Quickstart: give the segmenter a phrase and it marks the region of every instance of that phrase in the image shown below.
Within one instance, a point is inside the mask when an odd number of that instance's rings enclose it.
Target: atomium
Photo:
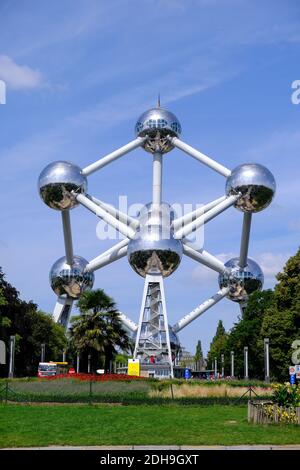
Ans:
[[[78,256],[74,256],[72,266],[66,263],[66,257],[61,257],[55,262],[50,271],[49,278],[51,287],[58,296],[66,296],[78,300],[83,292],[93,287],[94,279],[94,274],[85,271],[85,268],[88,263],[84,258]]]
[[[149,338],[154,343],[166,343],[167,341],[166,336],[166,332],[164,331],[158,331],[152,334],[150,338],[145,329],[144,330],[142,327],[140,336],[140,340],[141,344],[144,341],[149,341]],[[174,331],[171,325],[168,325],[169,335],[171,350],[173,355],[176,355],[180,349],[180,342],[178,336]],[[132,336],[132,337],[135,342],[137,336],[136,331]]]
[[[58,161],[50,164],[44,168],[40,175],[38,183],[39,191],[40,195],[43,200],[50,208],[58,210],[64,210],[71,209],[78,204],[72,192],[79,193],[85,193],[87,190],[87,180],[78,166],[65,161]]]
[[[239,258],[233,258],[225,263],[225,267],[230,270],[219,275],[219,284],[220,288],[224,288],[229,287],[228,298],[236,302],[245,302],[253,292],[262,290],[264,279],[263,273],[259,265],[253,260],[249,258],[247,260],[247,264],[243,269],[239,265]]]
[[[153,361],[157,363],[165,376],[172,376],[175,356],[181,348],[177,333],[187,326],[210,308],[226,297],[231,300],[244,305],[251,293],[262,289],[264,277],[261,268],[248,255],[252,214],[266,209],[274,197],[276,186],[272,173],[262,165],[254,163],[243,164],[232,170],[209,157],[181,140],[181,126],[176,116],[167,110],[159,106],[149,109],[140,116],[135,127],[135,139],[84,168],[64,161],[51,163],[42,172],[39,179],[39,194],[48,207],[61,211],[66,257],[60,258],[53,266],[50,273],[50,285],[58,297],[54,312],[54,320],[67,326],[73,301],[79,298],[85,290],[93,286],[95,271],[125,257],[134,271],[145,279],[138,325],[121,312],[118,317],[135,338],[134,359],[139,358],[141,363],[154,368]],[[139,147],[153,155],[152,201],[142,207],[138,217],[134,218],[99,199],[87,194],[87,177]],[[187,214],[177,217],[171,205],[162,199],[163,155],[173,149],[177,148],[226,179],[225,194],[216,194],[216,199]],[[180,265],[183,254],[219,274],[219,290],[171,326],[168,319],[164,289],[164,278],[172,275]],[[217,257],[191,242],[189,236],[233,205],[243,213],[243,224],[239,256],[230,260],[225,264]],[[90,261],[73,254],[70,214],[70,210],[79,204],[100,218],[103,222],[116,230],[123,238],[114,245]],[[194,190],[200,198],[201,192],[198,185]],[[224,239],[224,232],[220,230],[220,240]],[[186,284],[178,282],[178,290]],[[119,281],[125,283],[124,275]]]
[[[271,202],[274,196],[276,188],[276,185],[274,177],[270,171],[265,167],[259,164],[249,163],[251,164],[246,164],[240,165],[233,170],[226,183],[226,195],[241,194],[241,196],[234,206],[244,212],[258,212],[266,208]]]
[[[180,263],[183,251],[181,240],[174,239],[174,231],[170,228],[174,217],[174,213],[169,204],[163,203],[158,207],[150,203],[143,207],[139,215],[140,227],[137,231],[134,239],[130,240],[128,247],[127,254],[129,262],[134,271],[144,278],[148,274],[160,274],[164,277],[171,275],[178,267]]]
[[[181,126],[178,120],[174,114],[167,110],[159,107],[148,110],[142,114],[136,123],[135,130],[136,136],[141,137],[147,136],[147,140],[144,142],[143,146],[145,150],[151,153],[159,152],[166,153],[170,151],[175,147],[171,143],[168,137],[180,137],[181,131]]]

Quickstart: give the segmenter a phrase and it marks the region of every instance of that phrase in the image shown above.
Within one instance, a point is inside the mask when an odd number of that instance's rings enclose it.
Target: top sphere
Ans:
[[[58,210],[64,210],[71,209],[78,204],[72,192],[73,191],[79,193],[85,193],[87,189],[87,178],[82,174],[82,170],[77,165],[64,161],[58,161],[49,164],[40,174],[38,184],[40,195],[43,200],[50,208]]]
[[[143,146],[145,150],[151,153],[159,152],[166,153],[173,149],[174,147],[168,139],[167,136],[175,137],[179,137],[181,133],[181,126],[176,116],[168,110],[158,107],[145,111],[137,121],[135,128],[136,137],[143,137],[147,135],[148,139],[144,142]]]
[[[266,208],[271,202],[274,196],[276,189],[276,184],[273,174],[263,165],[252,163],[240,165],[233,170],[226,183],[226,194],[230,196],[241,192],[241,198],[237,200],[235,207],[244,212],[258,212]]]

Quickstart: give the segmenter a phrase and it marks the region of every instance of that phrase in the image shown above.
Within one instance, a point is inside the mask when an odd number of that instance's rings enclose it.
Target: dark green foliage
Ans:
[[[278,282],[273,291],[269,290],[254,293],[249,297],[248,304],[242,315],[226,337],[225,344],[225,375],[230,373],[230,350],[235,352],[235,375],[243,377],[244,372],[244,347],[248,346],[249,356],[249,376],[260,379],[264,378],[264,338],[269,338],[270,350],[270,371],[272,379],[283,380],[288,380],[288,367],[291,363],[292,350],[291,346],[293,341],[300,338],[300,249],[296,254],[288,260],[281,273],[277,275]],[[216,355],[220,361],[220,355],[224,347],[224,342],[220,345],[216,334],[211,345],[209,356],[210,361]]]
[[[15,371],[15,375],[19,376],[36,375],[41,352],[41,343],[45,343],[46,347],[46,360],[59,360],[61,357],[61,353],[66,345],[66,340],[64,330],[52,320],[51,316],[47,314],[37,310],[37,305],[32,302],[25,302],[20,299],[18,291],[7,282],[1,268],[0,270],[0,290],[1,294],[0,301],[0,338],[8,345],[10,336],[15,334],[16,338]],[[7,366],[0,366],[0,372],[1,376],[7,376]]]
[[[243,315],[235,325],[230,332],[226,346],[225,363],[225,370],[230,374],[230,351],[234,351],[235,359],[235,375],[239,377],[244,377],[244,347],[248,346],[249,370],[249,376],[261,379],[264,377],[264,357],[263,344],[259,343],[264,340],[261,336],[262,323],[266,310],[274,305],[274,293],[270,290],[253,293],[249,298],[247,308],[244,310]]]
[[[207,359],[208,364],[207,366],[209,370],[214,362],[214,361],[216,357],[218,361],[220,361],[221,355],[225,353],[228,335],[225,330],[222,320],[219,320],[215,336],[214,336],[212,341],[210,345],[210,348]]]
[[[197,370],[201,370],[204,369],[205,365],[204,360],[202,349],[201,341],[199,340],[198,340],[196,348],[196,352],[194,358],[196,364],[196,368]]]
[[[130,350],[130,342],[127,334],[123,328],[115,302],[101,289],[87,291],[83,294],[78,302],[78,307],[82,315],[73,318],[70,333],[71,343],[74,349],[80,352],[83,357],[83,366],[86,367],[87,361],[86,359],[87,355],[91,355],[91,367],[92,371],[96,371],[100,366],[104,357],[104,370],[109,371],[111,367],[112,360],[120,349],[126,351]]]
[[[291,385],[288,383],[283,384],[278,384],[274,387],[273,400],[278,405],[287,407],[289,406],[296,407],[300,406],[300,386],[295,385]]]

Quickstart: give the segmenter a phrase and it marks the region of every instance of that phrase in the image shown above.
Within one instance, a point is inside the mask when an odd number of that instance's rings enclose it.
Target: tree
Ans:
[[[104,355],[104,367],[106,371],[111,369],[111,362],[114,356],[117,352],[117,348],[126,351],[129,349],[130,345],[129,339],[121,323],[116,305],[112,298],[101,289],[87,291],[82,295],[77,304],[82,315],[73,318],[70,333],[71,340],[78,351],[84,356],[91,355],[91,366],[94,371],[99,365],[100,360]]]
[[[202,349],[201,341],[199,340],[198,340],[196,348],[195,356],[194,357],[196,365],[196,369],[200,371],[204,366],[204,359]]]
[[[66,348],[67,341],[64,329],[62,326],[54,322],[50,315],[42,311],[30,310],[23,317],[24,326],[19,332],[16,337],[16,356],[15,365],[17,373],[28,376],[37,374],[37,367],[41,357],[41,344],[45,343],[46,360],[61,360],[62,351]]]
[[[222,320],[219,320],[215,336],[214,336],[210,345],[210,349],[208,353],[207,361],[209,366],[214,363],[215,358],[219,359],[220,361],[221,354],[225,354],[226,345],[228,336],[225,330]]]
[[[46,356],[52,360],[58,360],[66,343],[66,338],[63,328],[52,320],[51,316],[38,310],[36,305],[32,301],[28,302],[22,301],[19,297],[18,291],[7,282],[3,272],[0,267],[0,338],[8,345],[10,335],[16,336],[15,363],[15,374],[20,376],[29,375],[36,375],[41,352],[41,343],[45,343],[46,347]],[[1,376],[7,375],[7,366],[1,366]]]
[[[273,291],[269,290],[254,293],[249,297],[247,306],[242,316],[229,333],[226,349],[227,368],[229,368],[230,351],[233,350],[235,354],[235,371],[237,376],[243,376],[244,364],[243,350],[244,346],[248,346],[249,362],[249,377],[264,378],[264,338],[269,338],[270,352],[270,375],[277,380],[286,380],[288,376],[288,367],[291,362],[292,351],[291,346],[293,341],[300,338],[300,249],[296,254],[288,259],[282,271],[276,277],[278,281]]]
[[[292,350],[291,348],[292,342],[296,339],[300,339],[300,248],[295,255],[289,258],[282,271],[276,276],[278,281],[274,291],[274,295],[275,301],[271,308],[266,309],[261,328],[261,335],[259,347],[263,347],[263,338],[267,337],[270,341],[270,374],[280,380],[286,380],[288,375],[288,367],[291,363]]]
[[[274,292],[270,290],[260,292],[256,292],[251,295],[248,300],[247,306],[239,320],[230,331],[228,337],[225,354],[225,368],[228,373],[230,370],[230,352],[234,350],[235,366],[235,375],[241,377],[244,375],[244,347],[248,346],[249,370],[249,377],[264,378],[264,353],[258,342],[261,338],[261,331],[263,320],[266,310],[274,305]]]

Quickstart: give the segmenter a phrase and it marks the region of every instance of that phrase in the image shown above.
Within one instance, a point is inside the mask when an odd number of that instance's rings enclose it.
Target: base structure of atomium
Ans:
[[[55,262],[50,272],[50,285],[58,297],[54,311],[54,320],[67,327],[73,303],[85,290],[93,287],[95,271],[126,256],[133,270],[145,279],[144,289],[138,325],[121,312],[120,319],[135,338],[134,358],[140,360],[141,369],[145,371],[154,369],[157,376],[173,376],[174,359],[180,347],[177,333],[218,302],[225,297],[239,303],[242,308],[246,305],[249,294],[263,288],[263,274],[257,263],[248,257],[248,250],[252,213],[261,211],[270,204],[275,193],[275,180],[269,170],[260,164],[250,163],[240,165],[232,171],[180,140],[181,126],[174,114],[158,106],[143,113],[135,127],[136,139],[82,169],[70,162],[59,161],[49,164],[41,173],[39,179],[39,190],[41,198],[51,208],[61,212],[66,255]],[[142,148],[153,156],[153,168],[152,201],[144,206],[137,219],[88,194],[87,177],[114,161],[137,148]],[[162,175],[163,155],[175,147],[225,177],[225,195],[177,219],[171,206],[162,200]],[[179,266],[183,254],[219,273],[219,291],[181,319],[174,326],[169,325],[164,291],[163,278],[171,275]],[[203,249],[196,250],[186,238],[232,205],[244,214],[239,256],[224,263],[216,257]],[[79,205],[83,206],[126,237],[90,262],[73,253],[70,217],[70,210]]]

